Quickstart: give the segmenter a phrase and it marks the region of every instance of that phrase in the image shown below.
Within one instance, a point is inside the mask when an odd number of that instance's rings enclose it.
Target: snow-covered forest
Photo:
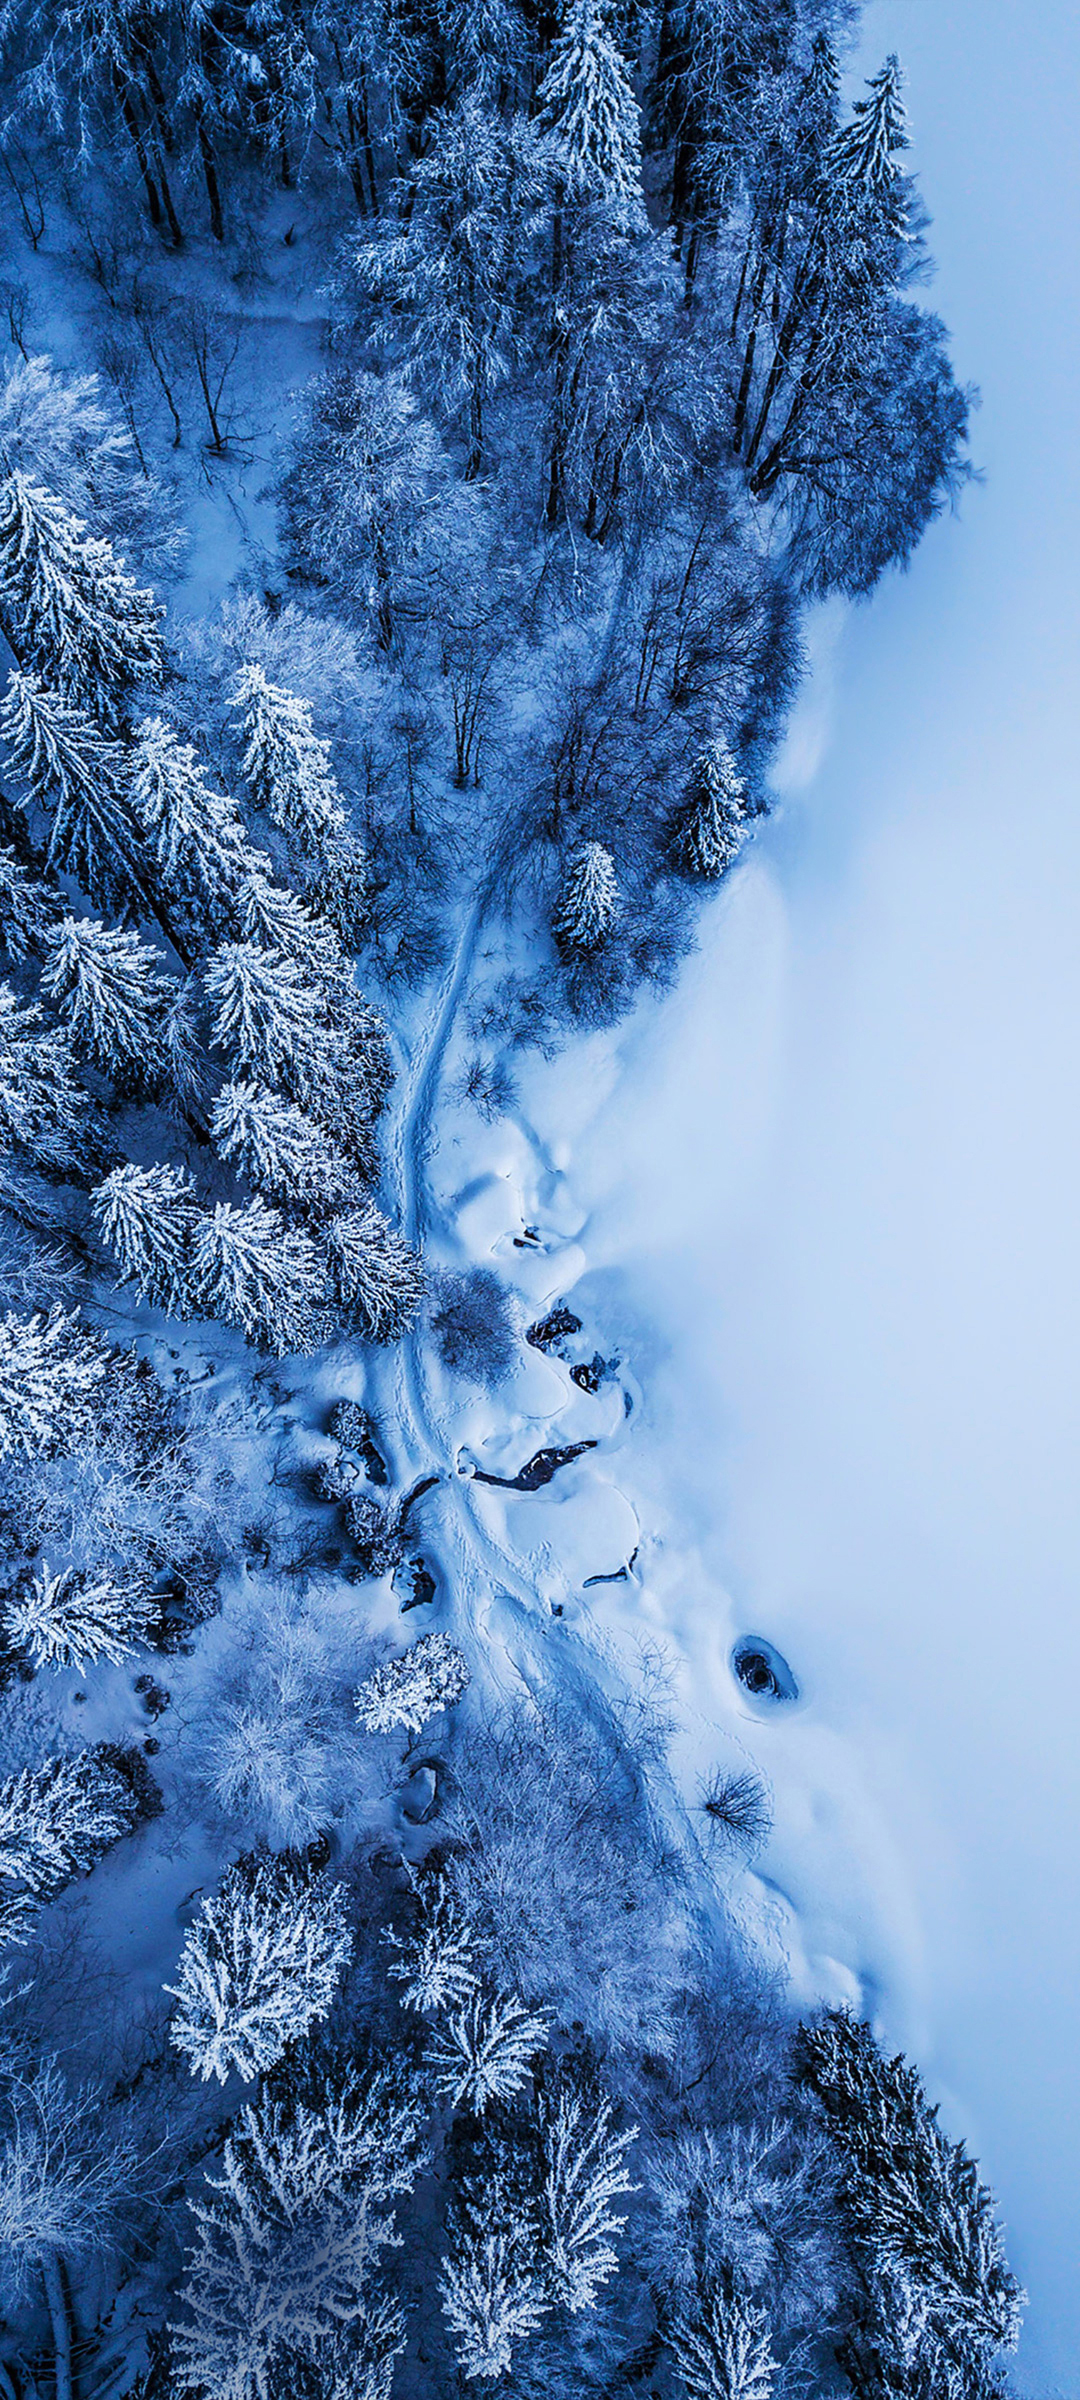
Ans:
[[[679,971],[707,901],[752,840],[801,670],[805,610],[830,594],[867,597],[965,482],[968,405],[923,288],[930,270],[897,59],[853,77],[854,0],[479,0],[12,1],[1,17],[0,764],[0,1581],[0,2400],[406,2400],[487,2390],[672,2400],[996,2400],[1023,2303],[989,2193],[908,2063],[874,2038],[871,2004],[800,2008],[745,1899],[771,1820],[766,1782],[736,1754],[688,1789],[663,1656],[610,1638],[589,1589],[640,1581],[651,1535],[587,1454],[608,1455],[640,1400],[623,1337],[572,1308],[575,1231],[521,1096],[532,1059],[587,1077],[597,1038]],[[735,1666],[754,1702],[789,1698],[784,1661],[748,1643]],[[586,1548],[559,1530],[570,1490],[588,1490]]]

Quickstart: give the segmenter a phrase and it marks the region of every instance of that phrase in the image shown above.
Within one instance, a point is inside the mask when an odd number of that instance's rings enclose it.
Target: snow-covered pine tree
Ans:
[[[359,950],[369,929],[371,917],[371,871],[365,844],[356,834],[346,832],[326,842],[313,875],[304,882],[305,897],[318,916],[327,922],[346,951],[351,954]]]
[[[186,1315],[192,1306],[190,1289],[193,1241],[199,1213],[188,1170],[162,1162],[144,1168],[131,1163],[112,1170],[92,1196],[99,1231],[115,1258],[119,1280],[135,1282],[142,1300],[173,1314]]]
[[[319,2346],[315,2370],[320,2400],[391,2400],[396,2364],[406,2346],[406,2319],[398,2303],[382,2293],[367,2298],[362,2316],[345,2333],[335,2334]]]
[[[689,2400],[769,2400],[780,2368],[771,2344],[766,2313],[728,2277],[708,2283],[693,2304],[681,2311],[669,2334],[669,2347]]]
[[[131,1830],[139,1811],[131,1787],[115,1765],[92,1749],[72,1757],[57,1758],[38,1768],[26,1767],[0,1784],[0,1887],[13,1886],[38,1903],[50,1898],[75,1876],[89,1872],[109,1847]]]
[[[119,744],[104,737],[83,710],[34,675],[15,670],[9,677],[0,708],[0,736],[32,801],[49,820],[48,865],[69,872],[94,905],[111,911],[130,896],[139,879],[134,865],[139,841],[130,810],[126,756]]]
[[[256,806],[265,812],[273,824],[299,842],[301,850],[318,855],[327,843],[345,831],[346,814],[332,768],[330,744],[315,734],[310,703],[270,681],[258,663],[246,663],[232,688],[243,743],[242,772]]]
[[[263,855],[253,848],[242,819],[229,798],[208,788],[207,774],[192,745],[182,742],[168,722],[158,715],[142,721],[132,759],[132,803],[139,824],[155,852],[158,868],[167,889],[180,900],[208,909],[213,927],[226,929],[232,897]]]
[[[162,677],[161,610],[150,591],[138,589],[105,540],[87,537],[85,524],[51,493],[21,472],[12,471],[0,483],[0,608],[6,632],[20,664],[33,668],[70,702],[87,711],[106,732],[120,730],[132,689],[140,683],[158,684]]]
[[[167,1076],[166,1028],[177,990],[175,980],[161,972],[161,955],[142,942],[135,931],[110,928],[98,920],[65,916],[48,938],[41,984],[68,1030],[75,1047],[125,1094],[158,1090]]]
[[[33,1667],[75,1668],[81,1673],[102,1658],[117,1665],[147,1638],[153,1615],[152,1603],[143,1592],[112,1579],[96,1580],[74,1567],[52,1574],[45,1563],[9,1595],[0,1610],[0,1620],[8,1642],[25,1654]]]
[[[712,880],[720,878],[738,854],[745,823],[746,793],[730,748],[721,738],[710,742],[696,759],[683,801],[672,825],[671,850],[676,863],[686,874]]]
[[[10,1311],[0,1322],[0,1457],[51,1454],[75,1447],[92,1424],[95,1398],[107,1371],[108,1353],[103,1344],[81,1326],[76,1315],[56,1307],[47,1318],[39,1313],[26,1318]]]
[[[444,1873],[426,1875],[419,1895],[421,1912],[420,1924],[405,1937],[388,1930],[381,1939],[395,1956],[387,1971],[390,1979],[400,1984],[402,2004],[419,2014],[434,2014],[467,2001],[479,1986],[472,1936]]]
[[[211,1040],[243,1074],[264,1085],[280,1085],[303,1105],[312,1090],[319,1092],[328,1072],[341,1065],[340,1045],[335,1043],[326,990],[287,953],[248,942],[223,944],[211,957],[205,972],[205,988],[213,1011]]]
[[[322,1874],[312,1874],[294,1854],[271,1859],[243,1858],[227,1873],[218,1895],[204,1900],[186,1935],[176,1984],[163,1987],[179,2002],[170,2027],[170,2041],[188,2060],[192,2073],[224,2083],[235,2068],[246,2082],[276,2066],[288,2047],[328,2013],[352,1948],[352,1935],[345,1916],[345,1888]]]
[[[892,53],[875,76],[867,79],[867,96],[854,102],[851,121],[832,136],[826,169],[852,189],[876,200],[892,191],[901,173],[899,157],[910,145],[907,114],[902,97],[903,75],[898,57]]]
[[[77,1080],[70,1040],[65,1030],[49,1025],[36,1003],[22,1008],[10,986],[0,983],[0,1147],[20,1152],[33,1167],[48,1177],[81,1177],[93,1169],[102,1131],[89,1094]]]
[[[443,2264],[439,2287],[444,2322],[453,2339],[458,2368],[468,2382],[499,2380],[511,2370],[515,2347],[538,2329],[548,2305],[535,2265],[535,2226],[498,2175],[483,2192],[467,2192],[453,2228],[452,2247]]]
[[[319,1127],[291,1102],[251,1082],[228,1083],[217,1096],[211,1116],[211,1134],[221,1156],[272,1201],[301,1214],[319,1216],[363,1201],[363,1191],[356,1170],[336,1149]]]
[[[402,1656],[379,1665],[365,1679],[355,1694],[355,1704],[365,1730],[376,1735],[400,1729],[417,1734],[435,1713],[456,1703],[468,1687],[471,1675],[463,1654],[446,1633],[437,1631],[422,1637]]]
[[[455,2111],[463,2107],[480,2116],[492,2103],[511,2100],[529,2081],[533,2061],[548,2042],[548,2021],[512,1996],[491,1996],[475,1991],[457,2012],[434,2028],[426,2054],[426,2063],[437,2095]]]
[[[421,2130],[425,2111],[422,2094],[404,2072],[390,2068],[280,2100],[268,2090],[243,2109],[224,2140],[220,2173],[210,2179],[211,2203],[192,2202],[197,2235],[180,2298],[188,2313],[173,2327],[173,2370],[179,2390],[215,2400],[268,2400],[268,2394],[295,2387],[299,2371],[317,2364],[328,2342],[355,2327],[358,2339],[390,2335],[391,2321],[373,2279],[381,2250],[394,2240],[394,2203],[411,2190],[425,2158]]]
[[[427,1283],[421,1259],[372,1201],[367,1201],[332,1218],[325,1231],[326,1256],[338,1300],[359,1332],[370,1339],[382,1342],[400,1340],[415,1317]]]
[[[641,207],[641,136],[640,115],[624,59],[615,40],[604,0],[570,0],[561,32],[554,45],[539,93],[539,122],[556,140],[566,190],[570,197]]]
[[[33,876],[8,845],[0,841],[0,947],[12,963],[21,964],[40,950],[59,912],[61,903],[60,896],[53,887]]]
[[[236,1326],[248,1339],[278,1355],[313,1352],[326,1336],[323,1308],[328,1292],[318,1252],[307,1235],[287,1227],[278,1212],[258,1198],[242,1209],[222,1202],[198,1220],[194,1235],[189,1292],[193,1307]]]
[[[920,2358],[934,2365],[945,2390],[956,2362],[987,2370],[996,2353],[1016,2348],[1024,2297],[1008,2265],[992,2197],[963,2145],[949,2142],[924,2094],[918,2074],[901,2055],[887,2060],[868,2026],[840,2008],[801,2028],[796,2052],[799,2075],[817,2097],[843,2168],[842,2202],[866,2295],[862,2326],[853,2338],[853,2364],[865,2342],[901,2369],[914,2333]]]
[[[619,911],[619,891],[613,860],[608,850],[594,839],[581,844],[569,861],[552,922],[557,944],[565,957],[588,956],[603,946],[613,930]]]
[[[553,2300],[573,2313],[595,2306],[600,2288],[617,2269],[619,2261],[612,2237],[624,2228],[626,2217],[612,2212],[612,2202],[637,2190],[627,2170],[626,2155],[637,2137],[637,2127],[616,2132],[612,2103],[604,2094],[592,2101],[579,2089],[566,2082],[541,2099],[540,2130],[542,2173],[538,2204],[544,2262]]]
[[[311,910],[290,886],[274,881],[269,873],[253,868],[236,888],[234,917],[245,941],[290,957],[304,974],[317,981],[348,976],[349,972],[334,929],[327,920]]]

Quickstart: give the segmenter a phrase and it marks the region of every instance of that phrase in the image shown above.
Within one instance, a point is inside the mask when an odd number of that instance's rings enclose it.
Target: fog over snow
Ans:
[[[893,0],[869,13],[866,57],[901,50],[940,273],[934,299],[954,331],[959,368],[983,388],[974,449],[986,479],[865,611],[817,626],[818,667],[784,759],[785,805],[715,907],[676,994],[623,1035],[623,1073],[595,1116],[575,1171],[595,1209],[592,1260],[619,1266],[664,1352],[650,1395],[673,1509],[713,1529],[717,1622],[667,1620],[719,1675],[732,1628],[770,1635],[799,1675],[807,1705],[756,1739],[779,1795],[777,1845],[766,1864],[800,1913],[809,1952],[855,1966],[895,2041],[911,2042],[951,2125],[971,2138],[1000,2197],[1032,2306],[1016,2378],[1023,2390],[1080,2393],[1080,1738],[1080,1421],[1080,810],[1078,803],[1078,166],[1075,124],[1080,28],[1065,0],[1037,9]]]

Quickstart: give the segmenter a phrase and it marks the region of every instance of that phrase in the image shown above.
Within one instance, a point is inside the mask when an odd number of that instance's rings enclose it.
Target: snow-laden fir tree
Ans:
[[[536,2267],[536,2228],[515,2194],[507,2189],[504,2179],[496,2175],[483,2191],[467,2191],[457,2213],[451,2246],[438,2283],[444,2321],[451,2336],[458,2367],[468,2382],[495,2382],[512,2368],[515,2348],[537,2330],[549,2306]]]
[[[390,2400],[397,2361],[406,2347],[406,2319],[398,2303],[384,2294],[367,2298],[363,2317],[343,2333],[332,2335],[319,2346],[315,2367],[316,2387],[322,2400]]]
[[[958,2369],[971,2372],[973,2390],[997,2353],[1016,2348],[1024,2296],[1009,2268],[992,2198],[963,2144],[949,2142],[924,2094],[918,2074],[902,2056],[886,2059],[869,2028],[844,2010],[833,2010],[800,2031],[797,2055],[800,2076],[817,2098],[843,2168],[842,2204],[862,2282],[863,2298],[849,2345],[853,2379],[876,2393],[866,2361],[885,2360],[899,2390],[916,2360],[934,2372],[934,2389],[951,2390]]]
[[[613,2213],[612,2202],[637,2190],[627,2170],[626,2155],[637,2137],[637,2127],[615,2131],[613,2105],[604,2094],[592,2101],[579,2089],[565,2083],[541,2099],[540,2120],[541,2180],[537,2203],[548,2286],[554,2301],[574,2314],[595,2306],[600,2288],[618,2268],[619,2258],[612,2238],[625,2227],[625,2215]]]
[[[669,2348],[689,2400],[769,2400],[780,2368],[771,2344],[766,2312],[728,2276],[706,2284],[693,2303],[679,2314],[669,2334]]]
[[[281,831],[296,837],[302,849],[316,854],[345,828],[346,815],[331,764],[330,744],[315,734],[310,703],[269,681],[259,663],[245,664],[232,690],[243,743],[242,772],[255,803]]]
[[[179,1964],[178,1982],[163,1987],[179,2002],[170,2027],[170,2042],[186,2057],[193,2073],[224,2083],[234,2069],[247,2081],[275,2066],[289,2047],[329,2012],[353,1944],[346,1916],[344,1887],[322,1874],[311,1875],[293,1855],[278,1858],[242,1860],[228,1872],[217,1896],[204,1900],[188,1931]]]
[[[369,612],[383,649],[393,640],[396,578],[413,550],[436,477],[446,469],[436,432],[399,374],[375,374],[337,363],[306,388],[305,412],[290,466],[279,487],[283,543],[292,567],[318,585],[329,585]],[[421,231],[418,239],[398,222],[387,243],[360,249],[360,280],[374,282],[392,268],[394,289],[400,295],[409,288],[412,258],[436,280],[447,273]],[[413,201],[423,220],[431,170],[423,158],[415,161],[420,185]],[[452,360],[442,357],[442,373],[454,372]],[[417,339],[425,339],[418,309]]]
[[[269,873],[253,867],[237,887],[234,906],[237,926],[245,941],[291,958],[304,974],[316,981],[348,975],[335,929],[327,919],[307,905],[290,886],[274,881]]]
[[[161,611],[151,592],[138,589],[105,540],[88,537],[85,525],[51,492],[16,470],[0,481],[0,614],[19,663],[34,668],[66,698],[85,710],[108,732],[121,727],[132,688],[141,683],[158,684],[162,678]]]
[[[224,928],[228,918],[230,900],[261,855],[253,847],[242,819],[229,798],[209,788],[206,771],[192,746],[183,742],[161,715],[143,720],[132,756],[131,800],[139,824],[153,849],[160,874],[167,888],[179,899],[208,908],[212,925]]]
[[[187,2315],[173,2327],[173,2371],[179,2390],[215,2400],[268,2400],[295,2385],[302,2370],[316,2366],[328,2341],[355,2327],[359,2341],[378,2330],[395,2339],[375,2277],[380,2254],[394,2239],[394,2202],[410,2191],[424,2162],[422,2094],[403,2072],[389,2068],[279,2100],[268,2090],[241,2111],[225,2140],[219,2173],[209,2179],[211,2198],[191,2203],[197,2233],[180,2296]]]
[[[552,921],[554,934],[560,950],[568,957],[587,956],[601,948],[613,931],[619,912],[619,891],[612,854],[596,840],[582,843],[570,858]]]
[[[383,1020],[340,975],[321,980],[283,951],[264,949],[250,942],[224,944],[212,956],[205,973],[205,988],[212,1012],[212,1041],[226,1055],[234,1072],[263,1086],[280,1086],[306,1113],[315,1118],[366,1174],[374,1167],[373,1129],[391,1077]]]
[[[79,1178],[93,1168],[103,1131],[87,1089],[76,1079],[74,1059],[67,1031],[49,1024],[36,1003],[22,1008],[10,986],[0,983],[0,1149],[15,1151],[47,1177]]]
[[[132,1585],[107,1577],[98,1579],[74,1567],[53,1574],[45,1563],[8,1596],[0,1611],[0,1619],[8,1642],[25,1654],[33,1667],[75,1668],[82,1674],[101,1658],[117,1665],[148,1637],[154,1613],[150,1598]]]
[[[40,1903],[57,1893],[72,1878],[90,1871],[107,1849],[131,1830],[137,1815],[137,1805],[127,1781],[110,1761],[91,1750],[72,1757],[56,1758],[37,1768],[26,1767],[0,1784],[0,1889],[9,1886]]]
[[[875,76],[867,79],[867,97],[855,101],[850,122],[832,137],[826,170],[853,189],[873,199],[891,193],[901,173],[899,158],[910,145],[907,115],[902,96],[903,76],[898,57],[892,53]]]
[[[177,991],[175,979],[161,972],[163,959],[132,930],[119,930],[94,919],[65,916],[47,939],[41,986],[54,1004],[75,1045],[123,1093],[146,1092],[160,1087],[167,1074],[166,1029]]]
[[[561,32],[554,45],[539,93],[540,122],[554,137],[568,195],[623,204],[641,204],[641,138],[640,115],[625,62],[612,31],[609,12],[603,0],[570,0]]]
[[[404,1655],[375,1667],[356,1692],[355,1703],[365,1731],[383,1734],[400,1728],[417,1734],[435,1713],[456,1703],[470,1684],[470,1671],[462,1652],[443,1631],[422,1636]]]
[[[737,855],[745,828],[746,792],[730,748],[721,738],[710,742],[695,762],[683,802],[672,825],[672,853],[678,866],[689,875],[714,880],[722,876]]]
[[[359,950],[370,927],[372,902],[371,871],[367,851],[360,837],[348,831],[327,842],[311,875],[304,880],[305,897],[317,916],[327,922],[346,951],[351,954]]]
[[[529,2081],[535,2057],[547,2046],[548,2021],[512,1996],[474,1992],[456,2013],[440,2022],[432,2034],[425,2060],[436,2092],[454,2110],[464,2108],[479,2116],[494,2102],[510,2101]]]
[[[390,1979],[400,1985],[403,2005],[420,2014],[433,2014],[464,2003],[478,1990],[479,1980],[473,1937],[444,1873],[426,1876],[420,1892],[420,1924],[405,1937],[388,1930],[381,1938],[394,1955],[387,1972]]]
[[[12,963],[21,964],[40,951],[59,912],[61,902],[59,893],[50,885],[33,876],[8,845],[0,842],[0,947]]]
[[[131,1163],[112,1170],[94,1193],[93,1206],[98,1227],[116,1262],[119,1280],[134,1282],[143,1301],[174,1314],[187,1314],[191,1305],[190,1285],[193,1241],[199,1212],[188,1170],[161,1162],[145,1168]]]
[[[371,1200],[332,1218],[325,1231],[326,1256],[338,1301],[358,1331],[371,1340],[383,1342],[400,1340],[412,1322],[424,1293],[426,1280],[421,1259]]]
[[[85,712],[35,675],[14,670],[9,677],[0,708],[0,736],[32,802],[49,821],[48,865],[69,872],[95,906],[111,910],[129,896],[138,879],[134,864],[139,842],[130,811],[126,756],[118,743],[103,736]]]
[[[220,1155],[270,1199],[293,1211],[316,1216],[363,1201],[363,1190],[355,1168],[336,1149],[319,1127],[291,1102],[251,1082],[227,1083],[214,1103],[210,1131]]]
[[[0,1322],[0,1457],[48,1455],[75,1447],[91,1426],[99,1390],[107,1371],[108,1354],[103,1344],[80,1325],[77,1316],[56,1307],[47,1318],[40,1313],[27,1317],[9,1311]]]
[[[192,1307],[235,1326],[247,1339],[278,1354],[313,1352],[326,1336],[322,1310],[328,1292],[318,1252],[308,1236],[287,1226],[279,1213],[258,1198],[243,1208],[222,1202],[198,1219],[194,1233],[189,1291]]]

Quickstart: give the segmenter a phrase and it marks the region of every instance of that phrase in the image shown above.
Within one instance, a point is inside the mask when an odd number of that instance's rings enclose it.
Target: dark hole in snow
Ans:
[[[604,1359],[601,1354],[595,1353],[591,1361],[577,1364],[571,1368],[571,1378],[578,1388],[592,1395],[598,1392],[603,1381],[614,1372],[613,1363]]]
[[[419,1556],[407,1562],[407,1570],[410,1586],[409,1596],[402,1602],[401,1613],[433,1601],[436,1593],[436,1580],[428,1568],[423,1557]]]
[[[581,1321],[563,1304],[558,1304],[546,1316],[529,1327],[526,1333],[526,1340],[528,1344],[543,1351],[551,1350],[560,1342],[581,1331]]]
[[[546,1448],[536,1453],[514,1477],[504,1477],[492,1474],[478,1468],[474,1469],[475,1479],[500,1487],[532,1492],[548,1484],[559,1468],[598,1445],[594,1439],[558,1448]]]
[[[791,1702],[799,1698],[799,1687],[786,1661],[775,1647],[762,1636],[746,1636],[736,1644],[732,1653],[732,1670],[750,1696],[756,1700],[771,1703]]]

